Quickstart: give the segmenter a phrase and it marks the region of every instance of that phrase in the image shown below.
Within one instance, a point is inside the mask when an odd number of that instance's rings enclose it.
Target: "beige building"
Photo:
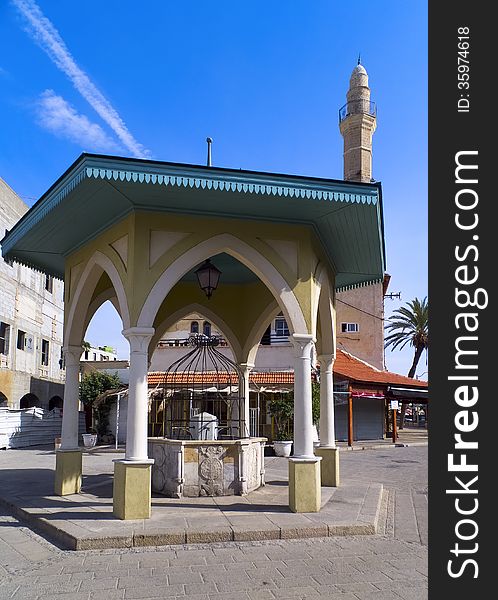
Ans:
[[[61,364],[63,325],[63,285],[60,280],[14,261],[11,265],[0,258],[0,406],[15,408],[25,408],[33,406],[49,409],[62,406],[64,373]],[[28,210],[28,207],[0,177],[0,240]]]

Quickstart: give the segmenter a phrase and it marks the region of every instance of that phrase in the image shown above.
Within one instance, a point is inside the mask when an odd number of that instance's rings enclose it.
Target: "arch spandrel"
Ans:
[[[112,263],[114,270],[118,273],[123,286],[129,293],[130,284],[127,271],[130,264],[129,255],[132,251],[130,247],[133,236],[133,230],[134,216],[130,215],[106,230],[94,239],[72,253],[66,258],[65,267],[65,305],[69,304],[88,263],[97,252],[103,255]],[[122,245],[118,243],[126,237],[126,254]],[[126,265],[123,259],[126,258]]]

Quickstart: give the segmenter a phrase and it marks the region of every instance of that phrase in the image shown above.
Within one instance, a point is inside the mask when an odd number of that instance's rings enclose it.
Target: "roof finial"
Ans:
[[[358,61],[357,64],[360,65],[361,63],[361,54],[359,53],[358,57]]]

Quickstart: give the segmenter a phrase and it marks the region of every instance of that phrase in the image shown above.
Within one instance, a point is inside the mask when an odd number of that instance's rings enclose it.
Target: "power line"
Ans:
[[[374,314],[364,310],[337,298],[336,299],[337,301],[342,303],[363,313],[380,320],[382,321],[386,320],[382,317],[380,317]]]

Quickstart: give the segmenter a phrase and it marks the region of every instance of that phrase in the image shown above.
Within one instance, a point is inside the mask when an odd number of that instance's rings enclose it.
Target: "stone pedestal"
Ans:
[[[115,517],[123,520],[144,519],[150,518],[151,514],[151,468],[154,460],[139,461],[115,460],[114,465],[113,500],[113,513]]]
[[[321,457],[316,457],[313,459],[289,458],[289,506],[292,511],[297,513],[314,512],[319,512],[321,505],[321,488],[320,467]]]
[[[321,485],[329,487],[338,487],[340,483],[339,456],[339,449],[336,447],[319,447],[314,450],[316,455],[322,458],[321,463]]]
[[[55,490],[55,494],[62,496],[79,493],[81,489],[82,469],[82,451],[78,449],[70,450],[57,450],[56,455]]]

